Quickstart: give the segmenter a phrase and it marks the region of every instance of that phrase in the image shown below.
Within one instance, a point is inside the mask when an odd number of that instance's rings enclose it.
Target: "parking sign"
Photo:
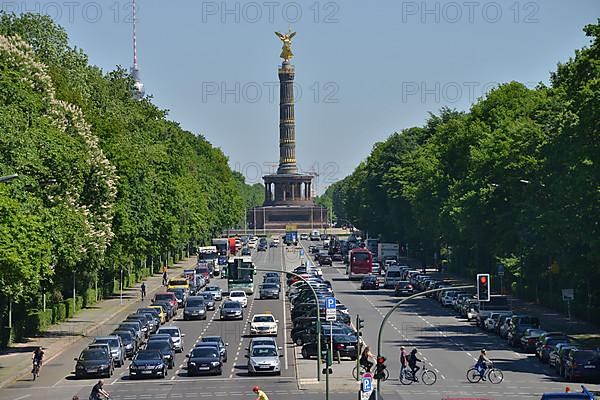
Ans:
[[[371,392],[373,389],[372,382],[373,382],[371,377],[364,377],[363,375],[362,382],[362,391],[365,392]]]
[[[335,297],[327,297],[325,301],[326,311],[326,321],[335,321],[336,319],[336,301]]]

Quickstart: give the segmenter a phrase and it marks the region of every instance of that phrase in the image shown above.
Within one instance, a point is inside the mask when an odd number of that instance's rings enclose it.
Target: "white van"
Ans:
[[[389,265],[387,268],[384,281],[384,288],[395,288],[396,283],[401,280],[401,267],[398,265]]]

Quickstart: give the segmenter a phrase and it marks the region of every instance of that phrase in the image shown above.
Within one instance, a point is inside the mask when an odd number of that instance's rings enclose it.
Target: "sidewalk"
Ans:
[[[136,287],[123,289],[123,299],[119,295],[97,302],[94,306],[81,310],[76,316],[61,323],[50,327],[48,331],[37,337],[30,338],[26,343],[17,343],[0,352],[0,388],[4,387],[23,375],[30,373],[32,352],[37,347],[41,346],[45,352],[44,364],[48,363],[71,347],[80,346],[95,336],[110,334],[114,327],[114,323],[121,321],[127,315],[141,306],[140,282]],[[147,296],[149,298],[162,288],[162,274],[156,274],[145,279]],[[168,269],[171,277],[181,274],[183,269],[193,267],[196,262],[196,257],[191,257]]]

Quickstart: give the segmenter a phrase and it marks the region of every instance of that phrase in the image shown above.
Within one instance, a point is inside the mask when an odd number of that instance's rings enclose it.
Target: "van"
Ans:
[[[384,283],[384,288],[395,288],[396,284],[400,281],[401,281],[401,270],[400,266],[396,265],[390,265],[387,269],[385,274]]]

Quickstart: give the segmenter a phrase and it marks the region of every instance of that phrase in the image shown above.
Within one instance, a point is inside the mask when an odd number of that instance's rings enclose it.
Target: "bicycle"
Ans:
[[[35,381],[38,376],[39,378],[40,367],[40,363],[38,360],[34,360],[33,363],[32,369],[32,373],[33,381]]]
[[[366,372],[365,368],[361,365],[359,367],[359,376],[357,376],[357,367],[354,367],[352,373],[353,378],[356,379],[362,378],[363,376]],[[389,371],[386,369],[383,371],[384,375],[381,379],[381,381],[385,381],[390,378],[389,377]]]
[[[501,370],[491,367],[486,369],[482,376],[476,367],[472,367],[472,368],[468,370],[466,375],[467,379],[470,383],[477,383],[483,379],[481,378],[485,378],[493,384],[500,384],[503,380],[503,374]]]
[[[432,370],[427,369],[427,368],[424,364],[421,371],[422,372],[417,372],[417,376],[420,373],[420,377],[421,381],[426,385],[433,385],[437,381],[437,377],[436,373]],[[413,373],[410,367],[406,367],[401,370],[400,376],[400,380],[403,385],[409,385],[416,381],[417,381],[416,377]]]

